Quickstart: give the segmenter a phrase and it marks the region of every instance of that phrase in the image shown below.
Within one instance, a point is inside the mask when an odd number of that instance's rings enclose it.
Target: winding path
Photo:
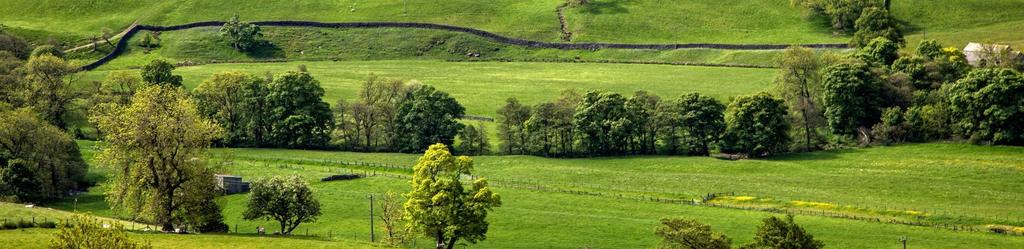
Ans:
[[[475,35],[492,40],[496,42],[533,48],[550,48],[566,50],[630,49],[670,50],[679,49],[698,49],[696,48],[731,50],[778,50],[787,48],[792,45],[780,44],[725,44],[703,43],[663,44],[632,44],[610,43],[559,43],[535,41],[508,37],[477,29],[441,24],[405,22],[339,22],[335,23],[304,21],[259,21],[250,23],[261,26],[274,27],[304,27],[327,28],[408,28],[441,30],[466,33]],[[169,31],[182,30],[203,27],[218,27],[224,25],[225,21],[207,21],[171,26],[135,25],[125,32],[111,53],[96,61],[81,67],[81,70],[92,70],[114,59],[123,53],[131,37],[140,31]],[[841,49],[848,48],[848,44],[836,44],[801,44],[797,46],[810,48],[831,49]]]

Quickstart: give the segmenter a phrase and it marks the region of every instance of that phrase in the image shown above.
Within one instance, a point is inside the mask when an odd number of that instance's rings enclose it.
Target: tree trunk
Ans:
[[[438,231],[436,235],[436,249],[445,249],[445,240],[443,236],[443,232]]]
[[[166,232],[173,232],[174,230],[172,221],[173,209],[173,198],[174,200],[173,192],[173,188],[169,191],[165,191],[164,195],[165,195],[166,200],[164,204],[164,212],[166,212],[165,216],[160,218],[159,222],[161,223],[161,231]]]
[[[447,249],[453,249],[454,246],[457,238],[455,237],[451,237],[453,238],[450,238],[446,246]]]

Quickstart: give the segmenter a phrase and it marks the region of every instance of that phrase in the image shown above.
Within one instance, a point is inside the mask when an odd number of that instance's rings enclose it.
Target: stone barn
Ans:
[[[250,183],[242,181],[242,177],[238,176],[228,175],[221,175],[219,174],[215,176],[217,180],[218,187],[223,190],[227,194],[232,194],[248,192],[250,188]]]

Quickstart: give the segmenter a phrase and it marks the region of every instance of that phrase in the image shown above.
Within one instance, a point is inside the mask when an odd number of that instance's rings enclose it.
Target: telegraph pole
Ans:
[[[905,236],[901,236],[900,239],[900,241],[902,244],[903,249],[906,249],[907,237]]]
[[[373,194],[369,194],[370,211],[369,215],[370,221],[370,232],[371,242],[375,242],[374,226],[373,215]]]

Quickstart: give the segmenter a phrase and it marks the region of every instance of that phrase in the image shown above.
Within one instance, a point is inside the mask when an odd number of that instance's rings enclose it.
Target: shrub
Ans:
[[[38,227],[43,228],[50,228],[50,229],[58,227],[57,226],[57,224],[55,222],[51,221],[45,221],[37,224]]]
[[[18,228],[18,224],[14,222],[10,221],[9,221],[2,223],[2,228],[5,229],[14,229]]]
[[[880,122],[872,127],[872,135],[877,143],[886,145],[905,142],[910,130],[905,122],[901,110],[897,107],[885,109]]]
[[[19,222],[18,220],[17,227],[20,228],[30,228],[35,227],[35,225],[32,221],[20,220]]]

